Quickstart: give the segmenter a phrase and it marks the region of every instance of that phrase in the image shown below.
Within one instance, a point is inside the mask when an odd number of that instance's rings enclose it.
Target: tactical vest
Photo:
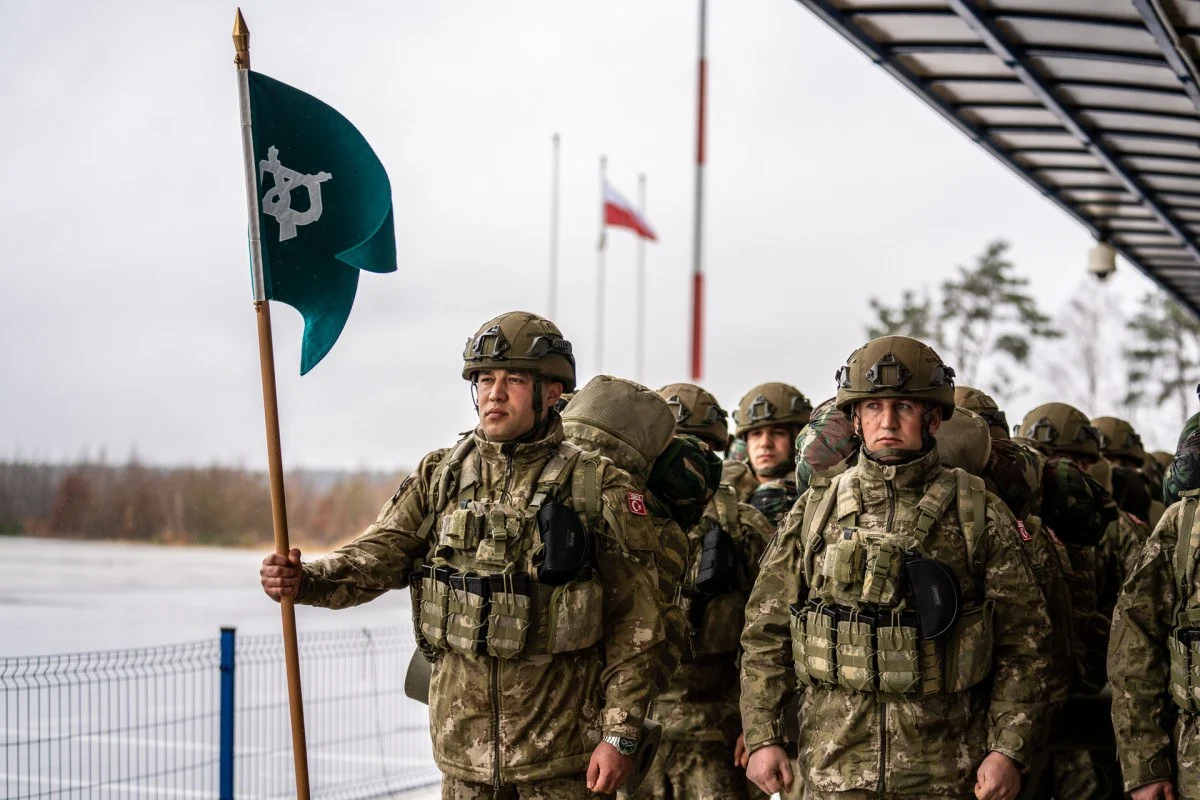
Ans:
[[[735,490],[727,484],[722,484],[711,500],[700,523],[689,532],[692,555],[686,589],[681,594],[679,603],[692,625],[692,653],[696,657],[733,653],[737,651],[744,622],[744,610],[749,588],[743,585],[738,542],[741,536],[738,502]],[[700,579],[702,575],[717,586],[716,590],[704,588],[707,582]]]
[[[804,538],[804,571],[809,595],[791,606],[791,628],[796,675],[803,686],[832,685],[851,691],[877,694],[883,701],[960,692],[981,682],[991,671],[993,642],[992,601],[983,598],[976,542],[987,523],[987,498],[983,480],[960,469],[943,469],[916,506],[898,507],[895,529],[912,533],[865,529],[857,526],[858,502],[848,473],[813,478],[801,528]],[[955,575],[946,565],[926,560],[925,543],[934,525],[946,514],[955,503],[966,547],[967,575]],[[957,615],[944,621],[945,628],[932,636],[917,609],[922,605],[911,590],[909,572],[915,575],[914,560],[922,560],[924,572],[940,570],[940,580],[919,587],[922,591],[947,592],[961,598]],[[837,533],[830,533],[830,520],[836,520]],[[945,604],[950,598],[934,596],[933,600]]]
[[[1177,706],[1187,714],[1200,714],[1200,599],[1195,599],[1200,561],[1200,526],[1197,522],[1197,507],[1200,503],[1200,489],[1180,493],[1183,506],[1173,562],[1173,571],[1176,583],[1176,601],[1175,626],[1169,638],[1170,662],[1169,691]]]
[[[555,502],[574,509],[593,544],[601,533],[606,513],[601,501],[604,465],[600,456],[563,441],[543,467],[528,505],[480,496],[480,481],[468,458],[475,446],[469,435],[448,452],[434,470],[429,484],[428,512],[417,535],[430,543],[429,555],[413,574],[410,582],[416,639],[421,652],[431,661],[441,649],[506,658],[580,650],[594,645],[603,634],[603,590],[591,551],[586,564],[561,585],[551,585],[537,578],[547,548],[539,526],[539,512]]]

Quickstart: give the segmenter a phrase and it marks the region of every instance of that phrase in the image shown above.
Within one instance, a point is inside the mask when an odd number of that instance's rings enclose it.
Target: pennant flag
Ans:
[[[320,100],[267,76],[251,71],[248,80],[266,298],[294,306],[305,319],[300,374],[306,374],[329,352],[343,330],[353,304],[360,270],[381,273],[396,271],[396,255],[390,183],[386,171],[366,140],[346,118]]]
[[[656,234],[649,224],[639,212],[606,181],[604,185],[605,225],[628,228],[634,231],[638,236],[653,241],[657,240]]]

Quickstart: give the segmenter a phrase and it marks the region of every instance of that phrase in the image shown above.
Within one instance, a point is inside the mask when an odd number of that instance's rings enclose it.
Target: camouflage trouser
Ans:
[[[747,800],[745,772],[733,763],[733,748],[722,742],[664,741],[648,775],[633,797],[642,800]]]
[[[822,792],[806,789],[801,800],[952,800],[952,796],[939,795],[935,796],[924,795],[896,794],[892,792],[881,793],[871,790],[858,790],[842,792]],[[960,797],[959,800],[974,800],[974,793]]]
[[[587,790],[585,777],[582,773],[576,776],[502,785],[497,793],[492,784],[471,782],[445,776],[442,780],[442,800],[590,800],[601,797],[611,797],[593,794]]]
[[[1089,800],[1119,800],[1124,797],[1119,768],[1115,763],[1112,754],[1086,751],[1055,752],[1053,759],[1054,798]]]

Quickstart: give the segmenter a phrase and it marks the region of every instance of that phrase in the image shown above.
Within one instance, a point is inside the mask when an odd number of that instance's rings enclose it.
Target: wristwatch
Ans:
[[[632,756],[637,752],[639,745],[639,740],[613,735],[607,735],[603,737],[603,741],[616,748],[621,755],[626,756]]]

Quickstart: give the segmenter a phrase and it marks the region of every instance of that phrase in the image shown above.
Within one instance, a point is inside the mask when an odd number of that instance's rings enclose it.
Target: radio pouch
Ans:
[[[591,533],[583,524],[578,514],[571,507],[555,502],[544,504],[538,511],[538,525],[543,543],[542,561],[538,567],[538,582],[559,587],[571,581],[590,560],[593,548]]]
[[[701,557],[696,579],[696,591],[702,595],[713,596],[725,593],[733,587],[737,572],[737,554],[731,535],[713,520],[707,519],[703,523],[706,527],[702,541]]]
[[[905,557],[903,568],[917,611],[921,638],[929,640],[939,638],[953,627],[960,613],[961,601],[958,582],[952,570],[941,562],[917,556]]]

